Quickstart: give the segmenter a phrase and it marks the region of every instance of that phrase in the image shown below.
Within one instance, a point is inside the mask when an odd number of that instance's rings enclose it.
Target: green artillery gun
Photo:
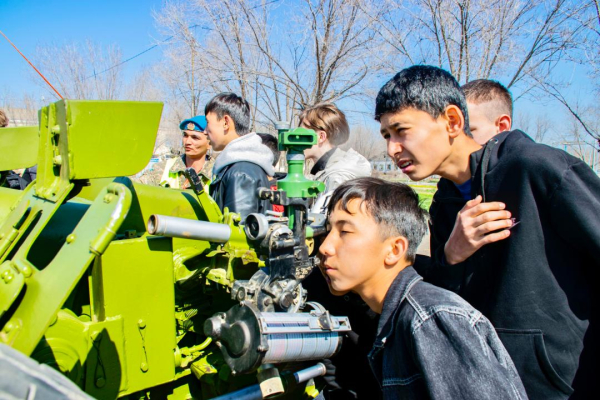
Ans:
[[[40,127],[6,128],[0,131],[3,148],[0,172],[38,164],[37,180],[23,192],[0,187],[0,342],[62,372],[91,396],[102,399],[191,398],[260,398],[275,395],[287,397],[295,383],[295,398],[311,395],[309,380],[325,372],[321,364],[313,362],[333,355],[339,350],[343,333],[351,328],[346,317],[332,317],[321,305],[308,302],[301,281],[318,262],[310,254],[311,238],[323,231],[322,218],[308,214],[308,202],[323,186],[302,177],[303,149],[315,143],[314,131],[280,129],[280,145],[288,151],[289,174],[274,191],[263,187],[257,195],[285,206],[285,213],[252,214],[244,223],[237,214],[220,210],[198,183],[191,191],[141,185],[123,177],[140,172],[151,156],[162,109],[162,103],[79,101],[63,100],[40,109]],[[192,169],[187,179],[199,183]]]

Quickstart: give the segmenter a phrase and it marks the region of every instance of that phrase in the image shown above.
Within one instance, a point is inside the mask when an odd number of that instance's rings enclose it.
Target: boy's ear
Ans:
[[[324,143],[327,139],[327,135],[325,131],[323,130],[318,130],[316,131],[318,138],[318,144],[320,144]]]
[[[502,114],[501,116],[496,119],[495,124],[498,128],[498,132],[511,131],[512,121],[510,116],[506,114]]]
[[[389,250],[384,260],[385,264],[389,266],[394,266],[399,262],[406,258],[406,254],[408,250],[409,243],[407,238],[403,236],[397,236],[389,238]]]
[[[446,127],[449,134],[451,138],[455,138],[462,132],[464,132],[465,123],[465,119],[463,114],[461,110],[457,106],[453,105],[448,105],[444,111],[443,115],[446,123]]]
[[[232,118],[228,115],[225,115],[223,116],[224,122],[223,128],[225,129],[229,129],[231,130],[235,128],[233,122]]]

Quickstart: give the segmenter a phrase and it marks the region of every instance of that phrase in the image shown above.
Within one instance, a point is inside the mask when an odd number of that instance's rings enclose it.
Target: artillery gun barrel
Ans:
[[[217,243],[224,243],[230,240],[231,234],[231,229],[228,225],[203,221],[192,220],[188,219],[154,214],[149,217],[147,229],[149,234],[154,235],[201,240]]]

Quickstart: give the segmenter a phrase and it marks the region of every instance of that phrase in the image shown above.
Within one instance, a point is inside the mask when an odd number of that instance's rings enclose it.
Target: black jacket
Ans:
[[[367,356],[372,348],[376,335],[379,317],[375,312],[371,311],[365,302],[357,294],[349,293],[343,296],[335,296],[330,293],[327,283],[318,268],[314,268],[311,274],[301,283],[307,292],[307,300],[317,302],[324,306],[334,316],[348,316],[352,330],[344,337],[342,347],[339,353],[331,358],[331,362],[328,366],[328,375],[325,379],[329,385],[324,391],[324,397],[328,400],[376,400],[382,398],[381,389],[373,374],[368,362]]]
[[[240,214],[243,222],[249,213],[263,213],[271,208],[269,201],[259,200],[257,193],[257,189],[261,187],[269,188],[270,186],[266,172],[259,165],[246,161],[241,161],[226,166],[220,171],[218,175],[210,185],[210,194],[222,211],[226,206],[230,212],[235,212]]]
[[[509,238],[483,247],[465,261],[453,266],[446,265],[443,258],[443,248],[453,228],[457,214],[466,202],[452,182],[441,178],[431,206],[431,244],[432,264],[425,272],[428,281],[456,292],[490,319],[515,363],[530,398],[539,399],[585,398],[593,386],[592,368],[598,363],[597,307],[598,283],[593,277],[600,264],[600,180],[586,164],[562,151],[536,143],[519,130],[500,134],[479,151],[471,155],[472,195],[484,194],[484,201],[502,201],[520,224],[514,227]]]
[[[12,189],[23,190],[32,182],[36,179],[37,173],[37,165],[33,166],[33,167],[25,169],[22,175],[11,171],[6,174],[6,183],[3,185]]]

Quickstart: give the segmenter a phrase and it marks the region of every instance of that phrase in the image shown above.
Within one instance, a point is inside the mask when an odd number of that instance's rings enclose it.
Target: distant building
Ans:
[[[383,174],[388,175],[394,175],[389,179],[395,179],[399,178],[402,180],[409,180],[408,176],[402,173],[401,169],[397,167],[393,160],[388,157],[384,155],[372,159],[370,162],[373,173]],[[441,178],[437,175],[433,175],[425,179],[425,181],[431,181],[435,182]]]
[[[370,160],[372,171],[376,171],[384,174],[389,173],[399,172],[400,170],[396,165],[390,158],[384,157],[380,157],[375,159]]]

